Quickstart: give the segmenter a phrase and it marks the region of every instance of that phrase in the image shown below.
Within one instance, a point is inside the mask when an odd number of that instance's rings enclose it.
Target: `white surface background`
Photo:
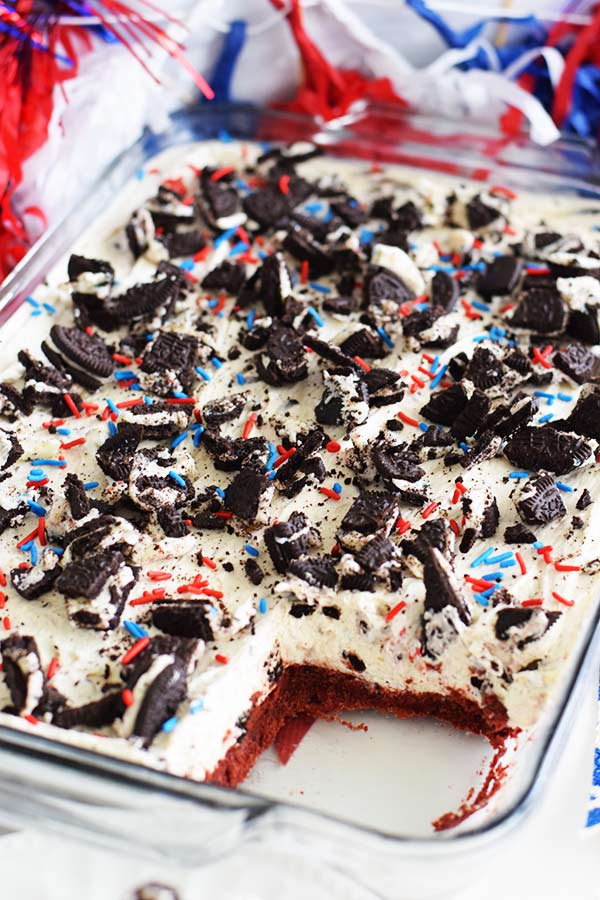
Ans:
[[[239,854],[225,862],[192,872],[133,859],[125,847],[119,856],[64,841],[59,837],[35,833],[34,821],[31,830],[0,837],[0,899],[9,900],[127,900],[133,888],[148,880],[161,880],[178,887],[182,900],[349,900],[367,900],[364,894],[341,883],[331,874],[314,870],[299,857],[273,858],[256,852]],[[591,774],[596,714],[596,682],[592,680],[578,719],[552,781],[539,807],[523,825],[510,850],[501,850],[484,878],[459,895],[460,900],[568,900],[600,900],[600,827],[591,833],[584,833],[583,825]],[[239,98],[269,99],[275,86],[279,95],[288,94],[298,74],[292,46],[282,25],[253,38],[252,48],[244,54],[234,80],[234,95]],[[443,47],[428,27],[415,23],[414,17],[390,0],[386,3],[353,3],[351,7],[362,14],[388,42],[402,42],[412,63],[429,62]],[[269,10],[264,0],[225,0],[208,4],[214,22],[243,16],[261,18]],[[209,26],[196,29],[193,42],[195,58],[204,73],[209,73],[220,44],[218,32]],[[109,120],[110,104],[107,100],[103,106],[94,105],[91,115]],[[50,147],[40,170],[52,169],[53,152]],[[535,4],[536,8],[553,6],[551,2]],[[256,62],[269,58],[268,67]],[[406,41],[407,24],[410,28],[410,41]],[[357,64],[358,60],[345,60],[347,65]],[[136,136],[127,132],[126,142]]]

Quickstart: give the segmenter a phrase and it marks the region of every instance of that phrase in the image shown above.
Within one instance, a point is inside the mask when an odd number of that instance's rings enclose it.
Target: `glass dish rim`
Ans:
[[[496,838],[522,820],[545,785],[552,760],[557,754],[575,704],[576,694],[592,661],[600,649],[600,607],[599,603],[571,663],[568,679],[541,742],[535,765],[524,786],[504,811],[471,828],[416,837],[393,833],[353,822],[331,813],[305,807],[291,801],[270,799],[243,787],[230,788],[189,779],[82,747],[73,747],[64,742],[0,723],[0,747],[21,752],[30,757],[105,779],[109,778],[143,791],[167,793],[172,799],[184,799],[201,805],[249,811],[254,819],[275,810],[305,818],[309,816],[352,831],[357,836],[424,853],[441,852]],[[304,115],[279,111],[249,103],[222,103],[177,110],[170,117],[170,128],[157,134],[147,128],[136,141],[120,153],[85,189],[83,200],[89,199],[100,184],[118,171],[136,151],[147,152],[146,159],[176,144],[179,131],[208,121],[212,115],[225,117],[240,113],[262,120],[286,121],[316,132],[311,137],[328,149],[327,140],[347,137],[360,142],[366,132],[353,133],[352,126],[360,124],[371,112],[395,122],[416,122],[423,130],[429,125],[432,135],[440,125],[460,129],[460,122],[393,109],[382,104],[359,104],[355,110],[329,123],[322,123]],[[77,210],[75,204],[41,236],[0,286],[0,327],[15,313],[25,300],[30,287],[22,284]],[[595,151],[586,140],[567,138],[555,145],[555,149]],[[423,144],[422,165],[413,167],[425,171],[438,157],[431,155],[431,145]],[[595,179],[581,182],[600,199],[600,172],[598,168]],[[37,283],[66,251],[64,247],[55,251],[52,260],[36,278]],[[514,143],[542,153],[540,149],[520,135]],[[378,132],[373,132],[384,152],[392,147]],[[532,167],[500,162],[507,168],[526,171]],[[121,187],[136,174],[132,168],[122,179]],[[553,177],[563,177],[562,170],[546,169]],[[444,153],[450,160],[454,148],[443,145]],[[475,122],[472,128],[480,134],[487,131]],[[189,135],[182,143],[193,141],[194,137]],[[256,136],[247,135],[246,140],[257,140]]]

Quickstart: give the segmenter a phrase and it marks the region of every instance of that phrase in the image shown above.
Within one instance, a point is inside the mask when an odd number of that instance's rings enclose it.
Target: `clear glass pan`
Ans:
[[[15,727],[0,724],[0,819],[6,825],[49,827],[92,842],[196,865],[225,855],[244,842],[302,854],[386,898],[438,897],[472,878],[530,810],[553,767],[574,715],[587,670],[598,659],[600,605],[581,636],[559,698],[534,735],[520,741],[505,784],[489,805],[453,831],[434,836],[428,824],[435,816],[457,806],[491,754],[482,740],[427,721],[397,721],[369,714],[353,718],[369,722],[368,737],[325,722],[316,725],[286,769],[278,768],[267,753],[243,789],[231,790],[196,783],[55,742]],[[274,141],[312,139],[333,155],[400,164],[515,187],[600,200],[600,161],[594,145],[568,140],[541,151],[523,138],[511,141],[475,126],[441,120],[434,121],[380,107],[363,108],[325,127],[309,119],[243,105],[207,106],[175,114],[167,134],[147,133],[117,159],[65,219],[45,234],[0,288],[0,325],[16,314],[23,301],[104,212],[130,178],[153,157],[172,146],[217,137],[222,131],[247,140]]]

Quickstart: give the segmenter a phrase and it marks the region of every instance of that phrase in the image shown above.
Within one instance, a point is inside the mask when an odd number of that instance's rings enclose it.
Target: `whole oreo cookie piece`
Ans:
[[[566,510],[559,490],[552,476],[544,473],[534,478],[529,478],[518,491],[515,503],[520,516],[527,525],[544,525],[561,518],[566,515]]]
[[[114,362],[110,352],[104,341],[97,335],[90,335],[88,332],[75,327],[68,327],[60,325],[53,325],[50,334],[55,345],[69,360],[92,374],[102,377],[108,377],[114,369]]]

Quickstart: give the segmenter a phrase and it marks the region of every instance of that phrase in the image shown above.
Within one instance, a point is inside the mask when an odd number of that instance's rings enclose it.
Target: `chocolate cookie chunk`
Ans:
[[[158,316],[163,322],[169,317],[180,292],[180,286],[174,278],[164,277],[152,282],[142,283],[133,286],[117,297],[113,298],[107,308],[117,324],[122,325],[127,325],[150,320]]]
[[[507,444],[504,451],[507,458],[520,469],[527,469],[535,471],[544,470],[558,474],[564,474],[582,465],[592,455],[592,448],[582,437],[566,432],[560,432],[548,425],[539,427],[527,426],[516,433]]]
[[[103,472],[117,481],[127,481],[132,467],[134,454],[143,436],[143,426],[126,423],[119,423],[116,434],[109,436],[106,440],[98,449],[96,455],[96,460]]]
[[[491,262],[487,263],[484,271],[479,278],[477,284],[477,290],[484,297],[489,297],[508,294],[512,292],[518,283],[522,270],[523,265],[522,260],[514,256],[500,256],[494,258]]]
[[[560,612],[531,608],[506,608],[499,611],[496,618],[495,633],[498,640],[503,641],[513,640],[520,651],[528,644],[544,636],[548,630],[561,616]]]
[[[9,690],[13,709],[15,713],[21,715],[34,714],[36,709],[43,703],[46,689],[46,679],[42,666],[38,646],[33,636],[22,636],[14,634],[0,641],[0,653],[2,661],[5,682]]]
[[[122,695],[122,690],[115,690],[105,693],[101,698],[78,707],[66,707],[60,710],[54,715],[52,722],[56,726],[68,729],[79,727],[94,729],[105,727],[112,724],[116,719],[122,717],[126,708]]]
[[[505,542],[509,544],[520,543],[525,543],[530,544],[535,543],[536,539],[535,535],[521,523],[518,523],[513,526],[509,526],[505,529],[504,536]]]
[[[250,557],[244,562],[244,571],[250,582],[256,586],[260,585],[264,578],[264,572],[254,558]]]
[[[108,377],[112,372],[115,365],[110,352],[104,341],[97,335],[91,335],[87,332],[78,328],[59,325],[53,325],[50,332],[51,337],[55,345],[68,359],[83,369],[101,377]]]
[[[223,291],[236,296],[243,284],[245,279],[245,269],[243,265],[232,263],[226,259],[207,274],[201,282],[203,288],[208,291]]]
[[[588,489],[584,489],[581,493],[576,504],[576,508],[579,510],[583,510],[587,508],[593,501],[590,493]]]
[[[265,347],[258,355],[256,363],[257,372],[262,380],[271,385],[278,386],[303,380],[307,375],[308,371],[305,351],[301,340],[297,333],[291,327],[281,326],[272,330]]]
[[[375,332],[368,328],[363,328],[348,336],[340,345],[340,350],[348,356],[353,357],[357,356],[368,359],[381,358],[387,355],[387,350],[381,338]]]
[[[167,537],[180,538],[184,536],[188,533],[188,527],[184,519],[184,514],[173,506],[166,506],[156,511],[157,521],[160,526]]]
[[[425,593],[422,640],[422,648],[425,655],[434,659],[440,657],[457,636],[461,625],[469,625],[471,618],[469,608],[449,562],[437,549],[429,547],[426,552],[423,573]]]
[[[431,297],[431,305],[434,307],[440,307],[447,313],[453,312],[457,304],[459,295],[459,288],[457,280],[446,272],[440,271],[435,273],[431,283],[430,293]]]
[[[567,334],[586,344],[595,345],[600,344],[600,324],[597,306],[586,305],[584,309],[574,309],[570,311],[569,319],[567,327]]]
[[[501,215],[499,209],[485,202],[480,194],[473,197],[466,205],[466,210],[469,228],[474,231],[483,228],[500,219]]]
[[[77,520],[85,517],[89,512],[91,508],[89,498],[84,485],[80,478],[75,473],[68,473],[62,486],[73,518]]]
[[[578,344],[571,344],[568,347],[561,349],[554,354],[552,360],[555,366],[571,378],[578,384],[583,384],[593,379],[597,373],[598,367],[598,359],[592,351]]]
[[[473,435],[481,426],[490,408],[490,401],[485,393],[476,388],[458,415],[450,425],[450,430],[458,442],[469,436]]]
[[[513,326],[524,328],[543,334],[558,334],[564,331],[567,323],[569,313],[568,308],[555,288],[533,288],[522,296],[518,305],[510,317],[510,321]]]
[[[308,263],[308,274],[310,279],[317,279],[332,272],[334,267],[334,262],[327,249],[316,241],[310,232],[293,224],[290,230],[284,239],[283,246],[297,261]]]
[[[234,439],[221,435],[217,432],[207,429],[202,436],[202,444],[211,457],[216,468],[223,471],[232,471],[239,470],[242,466],[263,469],[269,454],[268,443],[264,437],[238,438]]]
[[[394,302],[400,306],[406,301],[414,299],[414,293],[404,282],[401,278],[391,271],[382,267],[370,266],[364,279],[363,296],[363,305],[367,307],[373,304],[378,305],[389,300]]]
[[[305,514],[301,512],[294,511],[290,516],[287,522],[280,522],[271,526],[265,530],[264,540],[276,570],[281,574],[286,573],[289,563],[293,560],[307,555],[310,548],[316,546],[319,540],[318,531],[313,527]]]
[[[273,488],[270,482],[265,479],[264,474],[251,468],[243,468],[226,489],[224,505],[226,509],[234,513],[237,517],[249,522],[254,521],[257,517],[262,502],[272,494]]]
[[[312,586],[317,587],[335,587],[338,581],[338,575],[334,563],[330,558],[324,557],[304,557],[299,559],[295,559],[290,562],[288,569],[288,575],[295,575]]]
[[[466,392],[462,385],[456,384],[432,394],[427,404],[421,408],[420,413],[426,418],[438,424],[451,426],[467,405],[468,399]]]
[[[583,389],[575,406],[565,421],[565,429],[600,441],[600,386],[590,385]]]
[[[102,274],[106,276],[106,281],[112,283],[114,276],[114,269],[110,262],[85,257],[80,255],[72,254],[69,259],[67,268],[69,281],[74,283],[83,273],[98,274]]]
[[[542,474],[537,477],[528,479],[518,491],[515,501],[516,506],[520,516],[527,525],[543,525],[563,517],[567,513],[560,492],[550,474]]]
[[[165,401],[154,400],[150,402],[141,401],[128,409],[122,410],[119,419],[120,424],[128,423],[143,427],[143,440],[161,440],[173,437],[181,433],[188,427],[190,419],[193,413],[193,408],[191,404],[180,405],[170,404]]]
[[[390,445],[385,443],[376,445],[372,452],[372,461],[378,473],[387,480],[397,479],[411,482],[415,482],[424,477],[425,471],[419,466],[420,458],[418,454],[410,451],[406,444]]]
[[[187,391],[190,387],[194,377],[194,370],[198,349],[198,341],[193,335],[161,331],[144,352],[142,358],[141,371],[151,375],[156,375],[162,373],[172,373],[176,375],[182,390]],[[160,378],[156,383],[152,380],[155,391],[159,386]],[[155,392],[163,394],[163,389]],[[167,388],[166,393],[171,393]]]
[[[357,373],[362,375],[363,369],[349,356],[336,346],[306,333],[303,337],[303,343],[312,350],[320,357],[332,363],[337,367],[354,369]]]
[[[266,228],[274,225],[287,217],[290,211],[290,205],[285,195],[271,185],[243,197],[242,206],[245,213],[262,227]]]
[[[117,550],[110,549],[67,564],[56,582],[56,589],[66,597],[70,618],[81,627],[104,630],[114,628],[118,623],[127,598],[135,581],[134,573],[125,563],[123,555]]]
[[[446,522],[441,519],[428,519],[411,538],[403,540],[401,544],[402,550],[405,555],[414,557],[423,565],[429,558],[429,552],[431,548],[437,549],[446,556],[450,555],[451,540],[452,534]]]
[[[189,638],[197,638],[207,642],[214,640],[214,634],[210,622],[210,604],[196,601],[194,603],[166,600],[153,604],[151,616],[153,625],[166,634],[178,637]]]
[[[43,553],[42,560],[36,565],[25,569],[21,568],[15,568],[10,571],[10,580],[16,591],[27,600],[34,600],[51,590],[61,571],[58,556],[49,549]]]
[[[248,393],[233,394],[207,403],[202,407],[202,418],[208,428],[216,428],[226,422],[236,420],[242,413],[248,400]]]
[[[476,388],[485,391],[501,383],[505,369],[502,361],[487,347],[478,347],[475,351],[465,370],[463,377],[467,380],[471,381]]]

